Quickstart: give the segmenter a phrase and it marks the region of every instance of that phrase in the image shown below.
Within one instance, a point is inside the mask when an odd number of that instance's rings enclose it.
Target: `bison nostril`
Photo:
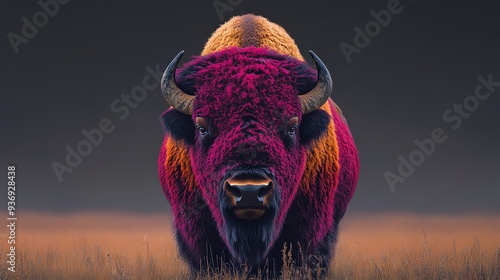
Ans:
[[[237,199],[240,199],[242,195],[241,192],[238,187],[234,187],[227,182],[225,184],[225,188],[228,193],[228,194]]]
[[[269,195],[273,188],[273,183],[271,182],[269,182],[267,186],[261,188],[258,193],[259,200],[263,200],[265,197]]]

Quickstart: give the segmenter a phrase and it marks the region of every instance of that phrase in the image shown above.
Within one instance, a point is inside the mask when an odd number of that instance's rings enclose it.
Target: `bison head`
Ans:
[[[312,56],[316,64],[317,72],[303,62],[264,48],[249,47],[245,48],[231,48],[195,58],[176,73],[176,67],[183,53],[179,53],[166,69],[162,81],[162,89],[165,99],[172,107],[163,117],[165,128],[173,137],[186,143],[189,147],[190,159],[196,182],[216,223],[219,234],[236,261],[252,266],[262,261],[274,243],[282,227],[288,210],[297,192],[306,164],[306,156],[309,145],[327,129],[330,118],[326,112],[317,109],[328,100],[332,87],[332,81],[329,73],[322,61],[311,51]]]

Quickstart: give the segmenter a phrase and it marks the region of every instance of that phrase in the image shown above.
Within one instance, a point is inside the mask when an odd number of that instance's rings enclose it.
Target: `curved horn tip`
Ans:
[[[177,59],[178,58],[177,62],[178,62],[185,52],[185,50],[181,50],[176,56],[175,58]]]
[[[177,67],[182,57],[185,52],[184,50],[181,50],[172,60],[167,67],[164,72],[160,83],[161,89],[162,92],[165,99],[166,99],[166,90],[168,86],[168,81],[171,77],[168,76],[172,76],[174,80],[175,83],[175,70]]]
[[[332,82],[333,85],[332,76],[330,75],[330,71],[328,71],[328,69],[323,61],[313,50],[309,50],[309,53],[313,59],[317,69],[318,69],[318,78],[319,77],[321,76],[327,79]],[[325,71],[324,75],[319,75],[320,74],[319,71],[321,71],[323,70]]]
[[[322,64],[324,64],[317,54],[312,50],[309,50],[309,53],[313,59],[316,64],[318,64],[318,62]]]
[[[177,110],[185,114],[190,115],[193,108],[193,104],[194,96],[186,94],[182,90],[177,87],[175,80],[175,71],[179,62],[185,51],[181,50],[174,58],[169,64],[166,69],[161,80],[161,89],[164,98],[170,106],[174,107]]]
[[[320,58],[310,49],[309,52],[313,59],[316,65],[318,78],[316,86],[309,92],[299,96],[301,102],[303,114],[307,114],[319,108],[327,101],[330,96],[333,86],[333,82],[330,74],[327,68]]]

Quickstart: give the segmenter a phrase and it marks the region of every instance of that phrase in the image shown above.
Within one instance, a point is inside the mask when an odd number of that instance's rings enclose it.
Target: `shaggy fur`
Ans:
[[[284,243],[292,244],[294,258],[300,265],[299,244],[308,265],[326,268],[333,254],[338,225],[355,190],[359,168],[357,152],[346,122],[337,106],[330,100],[319,109],[307,115],[302,116],[298,95],[313,88],[316,82],[316,71],[305,63],[300,55],[289,56],[297,49],[293,41],[281,39],[288,36],[284,31],[276,35],[264,32],[277,26],[260,17],[247,15],[234,18],[219,28],[208,42],[204,51],[214,51],[193,59],[176,72],[176,80],[182,91],[196,95],[192,116],[183,115],[172,108],[162,115],[162,122],[166,133],[159,158],[159,175],[165,194],[172,207],[179,250],[192,268],[197,269],[210,262],[219,259],[236,264],[246,264],[254,268],[261,266],[267,259],[275,259],[278,270]],[[255,221],[238,220],[229,210],[228,202],[222,190],[223,181],[235,172],[261,172],[273,180],[275,190],[266,215]],[[208,124],[206,135],[199,133],[195,126],[195,117],[203,117]],[[287,124],[291,117],[299,117],[298,131],[293,134]],[[280,47],[276,48],[274,43],[281,40]]]
[[[252,46],[269,48],[283,55],[289,55],[299,60],[305,61],[294,41],[282,27],[269,21],[263,17],[250,14],[239,16],[235,16],[227,22],[222,25],[215,31],[207,42],[201,54],[206,55],[232,46],[243,47]]]

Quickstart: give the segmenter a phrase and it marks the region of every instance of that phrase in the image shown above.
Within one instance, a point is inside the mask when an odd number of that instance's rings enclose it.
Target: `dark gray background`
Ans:
[[[471,213],[500,212],[500,148],[499,88],[454,132],[442,119],[443,112],[473,93],[479,76],[493,73],[493,80],[500,80],[500,57],[499,10],[496,1],[402,1],[403,12],[393,16],[390,24],[348,64],[339,47],[342,41],[353,44],[354,26],[364,27],[372,18],[369,12],[387,8],[387,0],[367,1],[255,1],[245,0],[231,11],[224,13],[225,19],[244,13],[260,14],[283,26],[296,41],[305,57],[311,48],[323,59],[333,74],[335,82],[334,99],[343,109],[357,144],[361,159],[361,173],[357,191],[349,210],[355,212]],[[0,73],[1,175],[6,176],[6,166],[13,163],[17,166],[18,204],[23,211],[121,211],[144,212],[169,211],[158,180],[156,161],[162,138],[158,117],[167,108],[159,89],[149,92],[147,98],[122,121],[110,109],[111,102],[142,83],[146,66],[160,64],[162,70],[179,50],[186,49],[187,56],[199,54],[209,36],[221,23],[211,1],[73,1],[60,7],[60,12],[15,54],[7,38],[7,32],[21,33],[22,16],[31,18],[40,8],[36,1],[10,1],[0,3],[1,49]],[[435,127],[443,127],[449,137],[404,183],[396,185],[396,191],[392,193],[383,176],[385,170],[396,172],[399,154],[405,157],[415,148],[413,140],[427,138]],[[51,167],[53,161],[64,162],[66,144],[74,147],[83,138],[81,130],[97,128],[100,119],[110,117],[116,127],[88,157],[59,183]],[[6,205],[6,195],[1,195],[1,205]]]

